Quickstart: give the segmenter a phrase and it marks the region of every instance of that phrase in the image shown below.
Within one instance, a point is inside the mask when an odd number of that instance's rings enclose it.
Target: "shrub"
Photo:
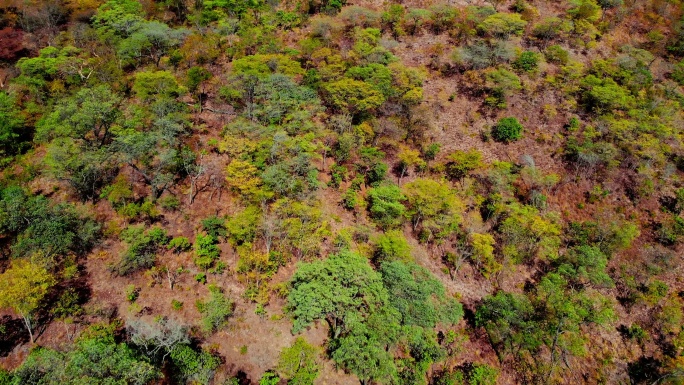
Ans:
[[[203,284],[203,285],[207,283],[207,278],[206,273],[197,273],[194,278],[196,282]]]
[[[188,251],[192,246],[187,237],[176,237],[171,240],[167,246],[168,249],[174,251],[174,253],[182,253],[180,252]]]
[[[498,123],[494,127],[492,131],[492,135],[495,140],[506,143],[518,140],[522,138],[523,127],[518,120],[514,117],[501,118]]]
[[[222,328],[233,313],[233,302],[227,297],[224,294],[220,288],[211,284],[209,287],[210,294],[209,299],[205,302],[197,301],[196,306],[202,316],[201,324],[203,330],[210,333]]]
[[[468,384],[473,385],[495,385],[499,374],[497,369],[485,364],[477,364],[473,365],[467,376],[468,380]]]
[[[458,150],[453,153],[449,156],[449,161],[446,165],[445,170],[448,177],[455,180],[459,180],[468,175],[472,171],[483,166],[481,153],[475,149],[474,149],[467,152]]]
[[[684,86],[684,61],[681,61],[675,65],[671,74],[671,78],[679,84]]]
[[[178,311],[180,311],[183,307],[183,302],[176,299],[173,299],[171,302],[171,306],[173,310]]]
[[[121,239],[129,245],[127,249],[121,257],[120,262],[112,269],[119,275],[127,275],[139,270],[152,267],[156,260],[156,255],[162,246],[166,245],[168,241],[166,231],[160,228],[156,227],[146,231],[142,226],[131,226],[122,232]]]
[[[220,251],[215,238],[210,235],[198,234],[195,241],[195,253],[196,257],[194,262],[199,268],[206,269],[210,268],[213,264],[220,256]]]
[[[538,68],[539,56],[535,53],[531,51],[525,51],[520,54],[512,64],[513,67],[518,70],[528,72],[534,71]]]
[[[170,355],[174,370],[174,374],[185,382],[192,383],[206,384],[210,382],[213,377],[215,371],[221,363],[220,358],[204,351],[196,351],[186,344],[179,344],[172,350]]]
[[[131,303],[136,301],[139,295],[140,289],[135,286],[135,285],[131,284],[131,285],[126,286],[125,292],[126,296],[126,299]]]
[[[547,61],[563,65],[567,65],[569,58],[569,53],[559,45],[552,45],[547,48],[545,52],[545,57]]]
[[[439,143],[431,143],[423,148],[422,152],[423,154],[423,158],[428,161],[433,160],[435,159],[441,148],[441,144]]]
[[[172,195],[168,195],[159,199],[158,201],[161,207],[166,210],[173,211],[177,210],[180,206],[181,202],[180,201],[176,196]]]
[[[333,164],[331,167],[331,180],[328,184],[332,187],[337,188],[341,185],[340,184],[344,179],[348,171],[346,167],[337,165],[338,164]]]
[[[344,197],[343,195],[342,205],[345,209],[350,210],[354,210],[358,207],[358,202],[357,191],[351,188],[350,188],[345,191]]]
[[[280,378],[277,373],[270,371],[268,371],[263,374],[259,381],[259,385],[276,385],[280,382]]]
[[[216,216],[212,216],[202,220],[202,226],[205,232],[210,236],[216,239],[220,237],[226,237],[227,233],[225,220]]]

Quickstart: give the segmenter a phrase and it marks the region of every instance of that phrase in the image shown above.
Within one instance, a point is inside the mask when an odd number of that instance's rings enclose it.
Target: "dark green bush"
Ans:
[[[128,248],[121,257],[119,263],[113,267],[113,271],[119,275],[127,275],[139,270],[152,267],[156,260],[156,256],[160,249],[167,244],[169,240],[165,230],[157,227],[145,231],[144,226],[131,226],[122,232],[121,239],[128,244]]]
[[[494,125],[492,132],[492,135],[494,139],[500,142],[506,142],[506,143],[518,140],[522,138],[523,127],[518,120],[514,117],[501,118],[495,127]]]

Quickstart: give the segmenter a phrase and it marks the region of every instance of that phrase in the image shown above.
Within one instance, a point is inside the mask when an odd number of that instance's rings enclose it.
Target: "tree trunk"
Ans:
[[[26,315],[21,315],[30,337],[31,344],[35,344],[34,337],[30,320],[30,316]]]

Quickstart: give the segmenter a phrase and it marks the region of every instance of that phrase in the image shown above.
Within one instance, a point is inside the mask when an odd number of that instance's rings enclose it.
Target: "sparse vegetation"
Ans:
[[[287,384],[337,383],[435,385],[516,383],[543,384],[587,383],[672,384],[683,382],[684,319],[680,262],[684,249],[684,8],[683,0],[600,0],[448,2],[356,2],[317,0],[294,2],[211,0],[9,0],[0,3],[0,369],[0,384]]]

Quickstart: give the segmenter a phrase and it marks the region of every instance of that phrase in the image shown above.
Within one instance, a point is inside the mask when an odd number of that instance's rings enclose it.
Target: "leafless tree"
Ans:
[[[186,344],[190,342],[187,332],[187,328],[172,320],[166,319],[153,323],[148,323],[141,319],[133,319],[127,321],[127,331],[130,338],[131,342],[141,348],[146,355],[151,358],[161,358],[162,363],[178,344]]]

